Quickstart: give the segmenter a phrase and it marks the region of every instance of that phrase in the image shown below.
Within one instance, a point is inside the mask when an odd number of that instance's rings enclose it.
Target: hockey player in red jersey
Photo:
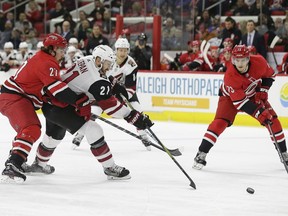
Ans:
[[[25,172],[39,172],[49,174],[53,173],[56,169],[52,166],[47,164],[57,146],[65,136],[66,130],[73,134],[77,131],[81,134],[85,135],[91,151],[94,157],[102,164],[104,171],[108,179],[130,179],[129,170],[115,164],[114,159],[108,145],[105,140],[102,127],[96,121],[88,120],[76,114],[72,106],[55,106],[55,100],[49,103],[44,103],[42,110],[46,120],[46,132],[42,141],[38,147],[34,163],[30,166],[25,164]],[[115,53],[109,46],[103,45],[96,46],[91,55],[78,59],[72,67],[67,70],[65,74],[61,75],[61,79],[74,91],[78,94],[84,94],[88,95],[91,101],[95,101],[100,108],[107,114],[115,118],[124,118],[127,122],[132,124],[136,127],[142,129],[152,126],[152,123],[147,116],[142,114],[135,110],[131,110],[113,96],[117,87],[113,86],[107,78],[106,74],[110,69],[115,61]]]
[[[288,74],[288,53],[286,53],[283,57],[282,62],[281,64],[277,66],[277,69],[279,73]]]
[[[229,65],[224,76],[224,81],[220,88],[218,106],[214,120],[210,124],[203,138],[197,154],[194,160],[193,168],[198,169],[202,169],[206,164],[206,155],[215,144],[218,138],[226,128],[232,125],[238,112],[244,112],[255,118],[262,125],[267,127],[267,123],[272,124],[271,128],[276,137],[280,150],[281,151],[286,164],[288,163],[288,156],[285,139],[281,124],[275,112],[268,101],[268,92],[274,80],[275,73],[264,58],[259,55],[249,55],[249,49],[244,45],[236,45],[232,51],[232,64]]]
[[[62,59],[67,45],[66,39],[57,34],[49,34],[44,41],[44,47],[31,58],[23,63],[14,76],[5,81],[1,88],[0,101],[0,112],[8,118],[11,125],[17,133],[12,143],[12,147],[9,158],[5,163],[5,168],[2,173],[1,182],[24,182],[26,178],[21,167],[23,163],[27,158],[34,142],[40,137],[41,131],[41,124],[35,111],[41,108],[44,100],[48,91],[57,99],[68,104],[74,104],[79,112],[78,115],[85,115],[90,114],[91,109],[87,95],[78,95],[69,88],[66,83],[62,82],[59,75],[60,71],[59,67],[59,63]]]

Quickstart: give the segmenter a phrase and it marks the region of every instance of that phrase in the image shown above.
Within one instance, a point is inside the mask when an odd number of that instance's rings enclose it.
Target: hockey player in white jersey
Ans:
[[[112,70],[107,72],[107,76],[111,78],[111,76],[116,79],[117,82],[122,85],[126,87],[126,94],[127,100],[132,104],[133,108],[140,112],[143,111],[140,105],[136,92],[136,87],[138,67],[136,63],[133,58],[129,55],[130,49],[130,45],[127,39],[119,37],[115,43],[116,62],[113,66]],[[142,143],[146,146],[147,150],[151,151],[151,147],[148,143],[149,139],[145,131],[139,128],[138,127],[137,131],[139,135],[140,135],[142,139]],[[79,133],[77,133],[72,142],[73,144],[72,148],[79,146],[81,141],[84,136]],[[101,109],[100,111],[95,109],[93,110],[97,115],[101,114]]]
[[[42,110],[46,120],[46,133],[42,141],[38,147],[36,157],[34,163],[30,166],[25,163],[23,167],[26,172],[37,172],[49,174],[53,173],[56,169],[52,166],[47,164],[57,146],[64,137],[66,130],[73,134],[77,131],[85,135],[87,141],[90,145],[91,152],[102,165],[105,173],[109,179],[130,179],[129,170],[115,164],[112,154],[105,140],[101,126],[95,121],[90,120],[91,111],[86,118],[76,115],[74,106],[59,103],[53,98],[49,97],[47,101],[43,106]],[[69,87],[78,94],[86,94],[92,102],[97,103],[105,113],[115,118],[123,118],[129,123],[133,124],[135,127],[144,129],[153,125],[149,118],[135,110],[131,110],[118,100],[112,95],[113,87],[106,76],[107,71],[110,69],[115,60],[115,55],[113,51],[109,46],[104,45],[100,45],[93,49],[92,55],[81,58],[61,76],[62,80],[67,83]]]

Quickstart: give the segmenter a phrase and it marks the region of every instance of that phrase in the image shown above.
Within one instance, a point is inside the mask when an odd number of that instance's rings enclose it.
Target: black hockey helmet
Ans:
[[[147,41],[147,35],[144,33],[142,33],[138,35],[138,40],[143,40]]]

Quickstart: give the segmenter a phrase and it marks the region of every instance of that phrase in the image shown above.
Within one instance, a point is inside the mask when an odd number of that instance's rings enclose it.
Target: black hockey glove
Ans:
[[[135,110],[132,110],[128,116],[124,118],[128,123],[132,124],[139,129],[141,129],[143,130],[147,128],[152,126],[154,123],[150,120],[148,115],[142,114],[139,112]]]
[[[111,91],[114,96],[115,94],[117,98],[121,98],[121,93],[128,101],[129,97],[128,99],[128,94],[125,86],[119,83],[117,79],[115,77],[111,76],[109,76],[109,81],[110,81],[112,85],[112,89]]]

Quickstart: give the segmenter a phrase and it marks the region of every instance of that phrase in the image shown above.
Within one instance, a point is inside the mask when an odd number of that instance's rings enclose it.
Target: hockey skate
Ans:
[[[27,163],[23,163],[22,165],[22,169],[23,169],[25,173],[36,173],[51,174],[55,172],[55,168],[53,166],[49,165],[48,164],[44,166],[45,167],[39,165],[37,161],[38,160],[35,160],[32,165],[28,165]]]
[[[104,172],[107,176],[107,179],[110,180],[122,180],[129,179],[132,177],[129,175],[130,171],[129,170],[123,167],[119,166],[115,164],[111,167],[108,167],[104,168]]]
[[[73,150],[80,146],[80,144],[84,137],[84,135],[77,133],[76,134],[72,141],[72,148]]]
[[[25,181],[26,180],[26,176],[25,176],[21,167],[18,168],[16,164],[13,163],[13,161],[7,161],[5,164],[6,167],[5,168],[2,173],[1,180],[2,183],[21,183]]]
[[[207,153],[201,152],[199,151],[194,159],[194,163],[193,168],[196,169],[200,170],[208,163],[205,160],[205,159],[207,155]]]

